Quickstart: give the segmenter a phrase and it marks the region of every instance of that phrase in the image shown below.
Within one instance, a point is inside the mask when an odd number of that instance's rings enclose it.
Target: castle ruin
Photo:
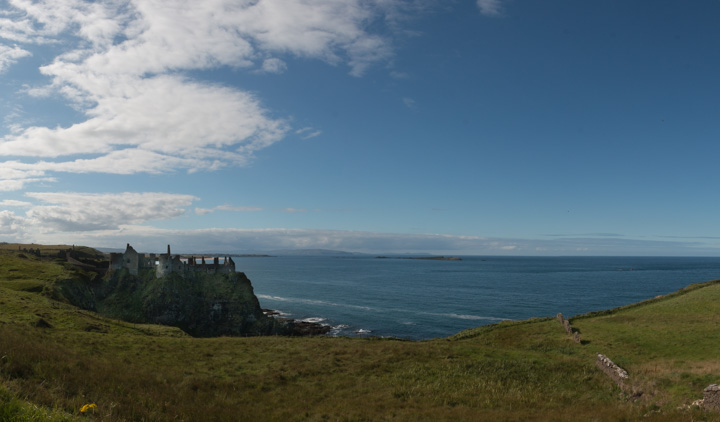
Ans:
[[[127,268],[130,274],[138,276],[140,269],[155,269],[157,278],[163,277],[172,273],[177,273],[184,276],[190,273],[205,273],[210,274],[231,273],[235,273],[235,264],[231,257],[226,256],[222,263],[218,257],[214,257],[211,262],[206,262],[205,257],[201,257],[200,262],[193,256],[184,259],[178,255],[172,256],[169,244],[166,254],[157,255],[153,253],[146,256],[145,254],[139,253],[128,243],[124,253],[111,253],[108,271],[119,270],[123,268]]]

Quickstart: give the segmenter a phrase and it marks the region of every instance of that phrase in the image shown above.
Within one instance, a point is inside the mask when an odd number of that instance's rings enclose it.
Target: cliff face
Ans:
[[[140,298],[142,311],[147,322],[176,326],[194,336],[253,335],[285,334],[285,325],[263,314],[258,300],[254,294],[250,280],[242,273],[218,274],[211,275],[203,274],[193,274],[184,276],[174,273],[155,280],[144,288]]]
[[[287,323],[265,316],[255,295],[250,280],[242,273],[214,274],[191,274],[183,275],[172,273],[157,279],[154,269],[140,271],[138,275],[132,275],[126,268],[109,272],[100,282],[93,283],[91,289],[67,298],[70,302],[86,309],[95,308],[100,314],[136,323],[154,323],[179,327],[189,334],[197,337],[290,334],[292,328]]]

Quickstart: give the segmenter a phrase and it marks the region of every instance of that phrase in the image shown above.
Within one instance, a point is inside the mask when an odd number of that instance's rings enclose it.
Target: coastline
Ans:
[[[264,308],[262,308],[263,314],[267,316],[288,324],[291,330],[290,335],[293,336],[314,336],[325,335],[332,330],[331,326],[315,322],[305,321],[281,317],[282,313],[276,310]]]

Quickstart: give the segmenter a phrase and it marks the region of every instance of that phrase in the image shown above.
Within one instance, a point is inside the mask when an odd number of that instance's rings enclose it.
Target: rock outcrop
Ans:
[[[704,389],[703,394],[703,398],[700,404],[704,409],[717,412],[720,412],[720,387],[716,384],[712,384]]]
[[[100,313],[132,322],[161,324],[179,327],[190,335],[201,337],[223,336],[282,335],[290,334],[291,330],[288,324],[265,315],[253,290],[250,280],[242,272],[211,274],[193,273],[183,274],[173,273],[157,278],[154,270],[141,270],[136,276],[125,268],[107,273],[101,284],[94,288],[97,309]]]
[[[320,324],[273,317],[265,314],[261,308],[250,281],[243,272],[235,272],[235,264],[230,257],[222,259],[214,258],[208,263],[205,259],[185,258],[170,254],[169,246],[167,254],[146,256],[138,253],[128,244],[125,252],[121,254],[111,254],[111,259],[102,265],[80,261],[69,253],[63,254],[68,266],[72,266],[77,276],[55,281],[52,285],[45,288],[44,293],[54,299],[113,318],[135,323],[148,323],[175,326],[195,337],[278,335],[300,336],[325,334],[332,328]]]

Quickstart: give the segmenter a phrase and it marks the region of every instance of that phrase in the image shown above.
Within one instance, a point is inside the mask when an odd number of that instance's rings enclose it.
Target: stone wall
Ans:
[[[125,253],[111,253],[110,256],[109,272],[123,268],[127,268],[131,274],[137,276],[140,269],[148,269],[155,268],[157,277],[159,278],[173,273],[177,273],[183,276],[190,272],[196,273],[219,274],[230,274],[235,273],[235,264],[231,257],[225,257],[221,264],[218,257],[215,257],[211,263],[206,263],[203,256],[201,264],[196,264],[196,257],[191,257],[185,263],[178,255],[172,256],[169,244],[166,254],[157,255],[153,253],[148,256],[144,254],[139,254],[128,244]]]
[[[628,381],[629,377],[628,372],[618,366],[614,363],[606,356],[602,354],[598,353],[596,360],[596,365],[607,375],[625,392],[629,387]]]
[[[720,412],[720,387],[716,384],[712,384],[705,388],[703,392],[703,399],[701,404],[704,409],[712,411]]]
[[[185,275],[187,271],[186,265],[180,260],[179,256],[164,255],[160,255],[158,260],[158,264],[156,267],[156,277],[158,278],[174,273]]]
[[[109,271],[118,270],[122,268],[127,268],[132,275],[138,275],[139,263],[139,257],[137,252],[128,243],[125,252],[121,254],[119,253],[110,253],[110,264],[108,269]]]
[[[580,343],[581,342],[580,335],[578,332],[573,329],[569,321],[570,320],[565,319],[562,313],[558,313],[556,317],[561,323],[563,327],[568,334],[572,336],[573,340],[578,343]]]

